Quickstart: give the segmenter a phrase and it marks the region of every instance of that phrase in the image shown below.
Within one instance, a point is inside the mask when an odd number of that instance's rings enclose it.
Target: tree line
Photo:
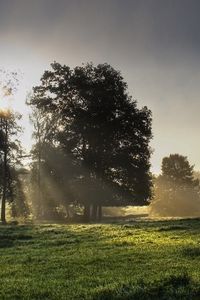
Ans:
[[[74,210],[82,213],[82,220],[101,220],[103,207],[107,206],[148,205],[154,196],[153,187],[154,179],[150,171],[150,157],[152,151],[149,144],[152,138],[152,112],[146,107],[138,108],[137,101],[129,95],[127,85],[120,72],[116,70],[108,64],[100,64],[96,66],[91,63],[73,68],[53,62],[50,70],[44,72],[39,85],[34,88],[27,101],[32,110],[30,120],[33,126],[33,143],[30,155],[31,161],[29,167],[23,168],[24,153],[17,137],[21,129],[17,122],[21,116],[9,111],[1,111],[0,120],[0,156],[1,172],[0,177],[1,207],[1,222],[6,223],[6,202],[12,216],[21,216],[26,217],[31,215],[35,218],[44,220],[51,219],[70,218]],[[186,174],[187,179],[193,175],[190,168],[190,176]],[[157,182],[163,180],[158,178]]]

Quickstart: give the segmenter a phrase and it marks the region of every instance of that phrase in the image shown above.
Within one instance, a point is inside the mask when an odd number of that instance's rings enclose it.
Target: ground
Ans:
[[[200,299],[200,219],[195,220],[153,221],[126,221],[110,224],[48,225],[0,226],[0,299],[40,299],[44,300],[63,299],[124,299]]]

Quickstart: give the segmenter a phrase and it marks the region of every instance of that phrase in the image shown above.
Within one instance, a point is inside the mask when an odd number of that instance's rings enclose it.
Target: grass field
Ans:
[[[72,225],[44,225],[22,226],[0,226],[0,299],[95,299],[200,299],[200,219],[192,220],[131,222],[110,224]]]

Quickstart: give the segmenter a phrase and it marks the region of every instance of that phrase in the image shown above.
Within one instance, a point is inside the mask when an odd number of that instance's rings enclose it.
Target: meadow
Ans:
[[[167,299],[200,299],[200,219],[188,219],[186,220],[151,221],[120,221],[109,224],[84,224],[56,225],[52,224],[34,225],[15,225],[0,226],[0,299],[82,299]]]

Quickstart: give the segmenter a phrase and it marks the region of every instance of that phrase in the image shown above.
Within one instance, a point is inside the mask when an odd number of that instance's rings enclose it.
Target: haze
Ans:
[[[23,138],[24,146],[29,150],[31,146],[31,129],[28,119],[28,109],[25,105],[26,94],[39,80],[44,70],[55,60],[73,67],[92,60],[96,64],[106,62],[122,72],[123,77],[128,84],[130,93],[134,98],[138,99],[139,106],[147,105],[153,112],[153,130],[154,138],[151,145],[154,150],[152,157],[152,169],[154,173],[159,173],[162,157],[173,153],[180,153],[187,156],[196,169],[200,169],[199,148],[200,150],[199,131],[200,121],[199,114],[200,110],[199,93],[200,67],[200,38],[199,31],[200,21],[199,17],[200,5],[199,0],[130,0],[116,0],[102,1],[92,0],[78,1],[60,0],[56,1],[50,0],[0,0],[0,68],[20,70],[21,75],[20,86],[15,98],[6,104],[26,115],[23,120],[25,131]],[[5,100],[1,100],[0,105],[5,105]]]

